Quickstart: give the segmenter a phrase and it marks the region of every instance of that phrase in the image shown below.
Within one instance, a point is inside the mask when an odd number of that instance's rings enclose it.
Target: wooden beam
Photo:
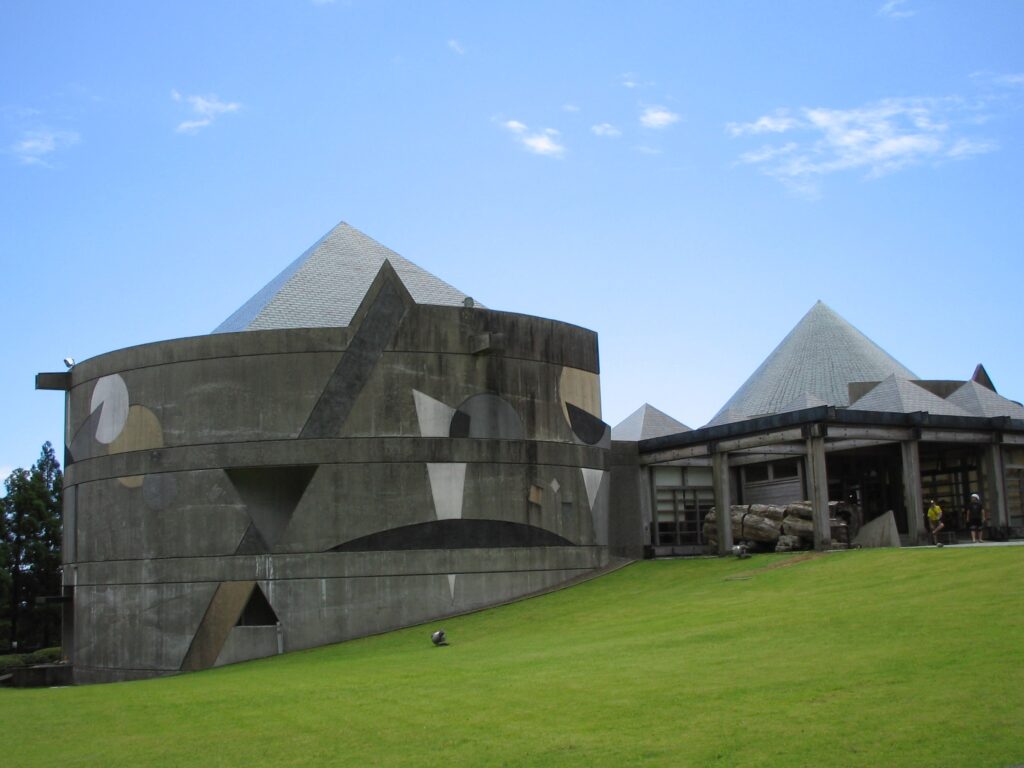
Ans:
[[[825,450],[828,453],[861,448],[875,447],[881,445],[889,445],[894,441],[888,440],[876,440],[860,439],[852,440],[842,440],[834,442],[826,442]]]
[[[683,459],[705,457],[710,455],[708,444],[697,444],[681,448],[669,449],[648,454],[641,454],[638,462],[642,465],[660,464]]]
[[[990,443],[994,442],[996,433],[992,432],[963,431],[953,430],[944,430],[924,428],[921,433],[921,440],[931,442],[968,443]]]
[[[828,425],[827,437],[831,439],[857,439],[878,440],[894,442],[912,439],[914,436],[912,428],[898,427],[879,427],[871,426],[865,427]]]
[[[801,444],[790,444],[772,445],[752,448],[748,448],[733,452],[733,458],[748,455],[766,456],[773,455],[789,456],[792,455],[806,455],[806,447]]]
[[[757,453],[753,454],[741,453],[733,453],[728,455],[730,456],[730,466],[735,467],[762,463],[779,460],[780,454],[767,454]]]
[[[775,445],[803,439],[803,432],[801,428],[793,428],[783,430],[752,435],[744,437],[720,441],[711,445],[714,451],[726,453],[751,448]]]

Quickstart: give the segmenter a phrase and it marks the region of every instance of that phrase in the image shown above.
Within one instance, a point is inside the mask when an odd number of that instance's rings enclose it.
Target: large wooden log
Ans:
[[[754,505],[732,505],[730,509],[730,517],[733,539],[737,541],[746,540],[773,543],[777,540],[781,530],[782,520],[776,520],[754,513],[750,510]],[[705,539],[709,538],[709,525],[714,528],[716,536],[718,527],[712,522],[716,519],[714,507],[705,517],[704,528]],[[767,505],[756,505],[763,507]]]

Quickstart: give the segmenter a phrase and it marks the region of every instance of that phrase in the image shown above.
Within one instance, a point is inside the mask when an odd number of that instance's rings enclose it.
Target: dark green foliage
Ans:
[[[40,598],[58,595],[60,590],[62,508],[62,474],[51,444],[46,442],[37,461],[29,470],[15,469],[4,481],[5,494],[0,500],[0,647],[12,647],[16,641],[19,650],[49,646],[59,641],[60,606],[56,604],[46,605],[37,603]]]

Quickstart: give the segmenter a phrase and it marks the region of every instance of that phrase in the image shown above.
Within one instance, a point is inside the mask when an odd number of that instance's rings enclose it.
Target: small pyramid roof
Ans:
[[[691,428],[652,406],[646,403],[612,429],[612,440],[636,441],[683,432],[691,431]]]
[[[1011,418],[1024,420],[1024,406],[998,394],[991,389],[975,380],[966,382],[947,398],[947,402],[954,404],[973,416],[992,417],[1007,416]]]
[[[216,328],[212,333],[303,327],[343,327],[348,325],[384,261],[388,260],[417,303],[460,307],[468,296],[349,225],[343,221],[301,255]]]
[[[819,300],[790,332],[706,426],[711,426],[754,417],[779,413],[790,403],[804,396],[811,396],[829,405],[844,407],[849,404],[848,385],[852,382],[879,381],[893,374],[906,379],[918,378],[914,374],[825,304]]]
[[[912,381],[891,375],[849,406],[849,410],[907,413],[926,411],[931,414],[938,415],[967,416],[971,414],[956,405],[935,395]]]

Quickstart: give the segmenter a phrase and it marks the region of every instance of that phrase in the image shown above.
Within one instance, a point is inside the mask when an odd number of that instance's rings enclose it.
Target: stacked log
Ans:
[[[763,504],[735,505],[730,506],[730,518],[733,542],[744,545],[749,551],[765,551],[788,552],[814,548],[813,508],[810,501],[797,501],[784,506]],[[844,548],[847,544],[846,523],[837,517],[843,510],[842,502],[829,502],[832,548]],[[712,508],[705,517],[703,528],[704,539],[712,550],[717,548],[718,535],[716,510]]]

